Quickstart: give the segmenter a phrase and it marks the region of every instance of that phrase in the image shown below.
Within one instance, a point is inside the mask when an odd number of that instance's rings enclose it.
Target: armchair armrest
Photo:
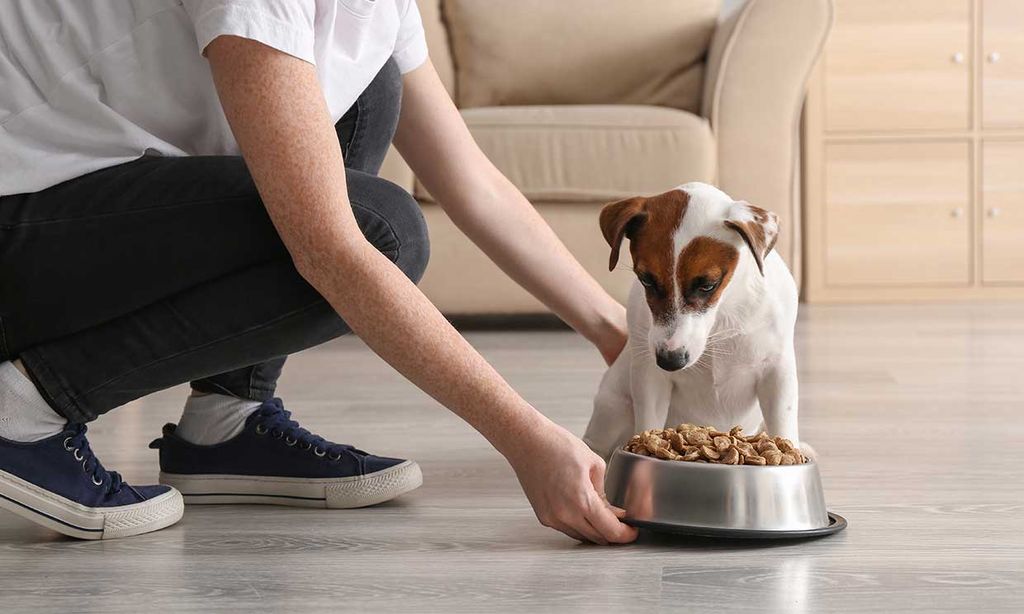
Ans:
[[[748,0],[744,6],[723,20],[713,36],[709,53],[701,114],[708,119],[717,138],[719,186],[732,196],[774,211],[780,216],[782,228],[776,249],[790,265],[796,279],[800,280],[799,122],[807,80],[822,51],[833,20],[833,0]]]

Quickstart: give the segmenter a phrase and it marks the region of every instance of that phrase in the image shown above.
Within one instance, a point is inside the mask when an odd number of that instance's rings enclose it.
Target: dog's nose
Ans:
[[[686,366],[689,361],[689,352],[684,350],[678,350],[676,351],[660,351],[656,352],[656,363],[662,369],[668,371],[676,371]]]

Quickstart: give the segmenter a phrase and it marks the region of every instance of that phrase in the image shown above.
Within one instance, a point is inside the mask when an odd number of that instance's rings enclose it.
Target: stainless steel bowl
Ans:
[[[606,477],[606,492],[610,503],[626,510],[626,522],[637,526],[676,532],[715,536],[748,537],[805,537],[834,533],[846,527],[843,517],[827,513],[821,480],[816,463],[782,466],[725,465],[662,460],[635,454],[620,449],[615,451],[608,465]]]

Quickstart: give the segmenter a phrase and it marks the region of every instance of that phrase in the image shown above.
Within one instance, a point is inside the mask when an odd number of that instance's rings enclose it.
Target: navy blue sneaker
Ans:
[[[227,441],[212,445],[195,445],[176,435],[176,424],[167,424],[163,429],[163,436],[153,441],[149,447],[159,449],[160,481],[181,491],[187,504],[267,504],[327,508],[353,508],[378,504],[415,489],[423,483],[419,465],[413,461],[375,456],[347,445],[333,443],[301,427],[284,408],[280,399],[275,398],[266,402],[248,417],[242,431]]]
[[[85,539],[106,539],[147,533],[172,525],[183,516],[183,502],[180,493],[171,487],[162,485],[133,487],[125,483],[119,474],[105,470],[89,447],[84,424],[69,424],[63,432],[36,442],[24,443],[0,438],[0,506],[20,516],[69,536]]]

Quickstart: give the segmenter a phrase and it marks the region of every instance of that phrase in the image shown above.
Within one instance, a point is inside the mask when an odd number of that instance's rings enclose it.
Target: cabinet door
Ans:
[[[983,217],[982,226],[982,252],[983,280],[987,283],[1024,283],[1024,142],[986,142],[983,147],[982,190]]]
[[[982,6],[983,27],[982,40],[984,57],[982,62],[983,70],[982,90],[983,100],[983,123],[986,128],[1013,127],[1024,127],[1024,0],[985,0]]]
[[[965,129],[969,127],[969,75],[971,63],[970,22],[971,0],[839,0],[836,4],[836,21],[826,52],[825,67],[826,129],[834,131],[879,130]]]
[[[831,286],[960,285],[969,283],[970,248],[969,191],[970,158],[968,142],[950,142],[829,144],[826,148],[825,199],[825,220],[826,284]]]

